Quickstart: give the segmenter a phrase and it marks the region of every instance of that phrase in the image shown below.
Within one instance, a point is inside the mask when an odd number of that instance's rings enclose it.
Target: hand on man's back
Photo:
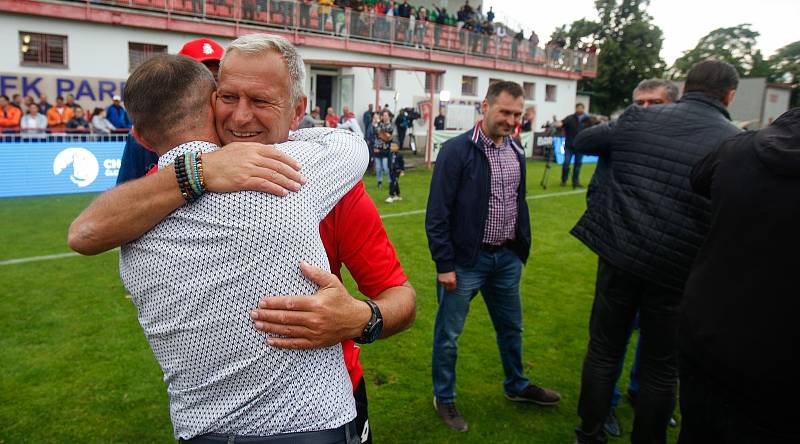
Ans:
[[[257,143],[239,142],[233,142],[214,152],[203,154],[204,174],[208,191],[215,192],[256,191],[264,192],[279,196],[285,196],[290,191],[298,191],[305,182],[305,178],[300,173],[301,165],[289,156],[272,145],[265,145]]]

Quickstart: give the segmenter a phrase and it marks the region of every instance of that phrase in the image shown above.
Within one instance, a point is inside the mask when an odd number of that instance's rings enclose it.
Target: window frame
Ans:
[[[471,76],[463,75],[461,83],[461,96],[477,96],[478,86],[478,76]],[[472,80],[471,85],[472,83],[472,91],[465,91],[465,82],[468,78]]]
[[[536,82],[523,82],[523,93],[525,100],[529,100],[534,101],[536,100]]]
[[[557,102],[557,96],[558,92],[556,84],[546,84],[545,87],[545,101],[548,102]]]
[[[394,91],[396,83],[396,71],[392,69],[375,68],[380,71],[380,84],[379,86],[382,91]],[[387,78],[390,80],[388,84],[385,83]]]
[[[159,44],[138,42],[128,41],[128,48],[129,74],[133,72],[136,68],[147,60],[151,57],[155,55],[164,54],[168,54],[168,46]],[[143,48],[139,50],[143,52],[143,57],[136,66],[133,66],[131,58],[132,54],[132,45],[139,45]],[[148,52],[147,49],[157,49],[152,51]],[[163,49],[163,51],[156,51],[159,49]]]
[[[53,34],[38,32],[24,31],[20,30],[18,33],[18,47],[20,59],[20,66],[69,69],[68,48],[69,40],[67,35]],[[52,39],[58,39],[62,46],[62,63],[54,63],[50,61],[50,47],[52,44]],[[39,41],[37,61],[30,60],[26,60],[25,55],[29,52],[21,50],[25,44],[30,50],[35,39],[39,37]],[[28,35],[32,40],[26,43],[23,38]]]

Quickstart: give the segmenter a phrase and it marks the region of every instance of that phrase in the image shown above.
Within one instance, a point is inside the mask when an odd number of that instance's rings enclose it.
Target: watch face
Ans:
[[[383,320],[379,318],[375,323],[370,329],[367,340],[371,343],[379,339],[382,330],[383,324]]]

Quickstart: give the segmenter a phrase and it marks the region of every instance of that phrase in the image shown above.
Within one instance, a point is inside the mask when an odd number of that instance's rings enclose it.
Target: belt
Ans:
[[[330,429],[318,431],[292,433],[269,436],[235,435],[230,435],[211,433],[200,435],[188,440],[178,440],[182,444],[235,444],[237,443],[246,444],[349,444],[352,442],[360,442],[356,429],[355,419],[350,422],[335,429]]]
[[[513,242],[514,241],[509,240],[499,245],[483,243],[481,246],[481,250],[488,252],[493,253],[509,247]]]

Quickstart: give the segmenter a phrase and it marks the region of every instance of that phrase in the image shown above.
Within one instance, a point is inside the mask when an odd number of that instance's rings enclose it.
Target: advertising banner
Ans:
[[[19,94],[24,97],[33,96],[38,104],[40,94],[46,94],[49,103],[54,104],[57,96],[66,96],[72,94],[78,104],[87,109],[98,107],[107,107],[111,102],[114,95],[123,95],[125,79],[117,79],[34,74],[27,74],[0,72],[0,93],[11,98],[15,94]]]
[[[118,142],[34,142],[4,143],[0,144],[0,168],[3,172],[0,176],[0,197],[44,195],[105,191],[115,185],[125,141]]]
[[[455,130],[442,130],[433,132],[431,158],[425,159],[434,163],[442,146],[446,141],[463,133],[465,131]],[[527,132],[529,133],[522,133],[520,137],[526,158],[530,158],[533,154],[533,139],[534,141],[533,133]]]
[[[532,137],[535,148],[532,152],[534,152],[538,155],[543,157],[549,153],[555,154],[555,160],[557,164],[564,164],[565,152],[564,148],[565,138],[562,136],[554,136],[546,135],[546,133],[535,133]],[[592,156],[584,155],[582,159],[582,163],[596,163],[598,159],[597,156]]]

